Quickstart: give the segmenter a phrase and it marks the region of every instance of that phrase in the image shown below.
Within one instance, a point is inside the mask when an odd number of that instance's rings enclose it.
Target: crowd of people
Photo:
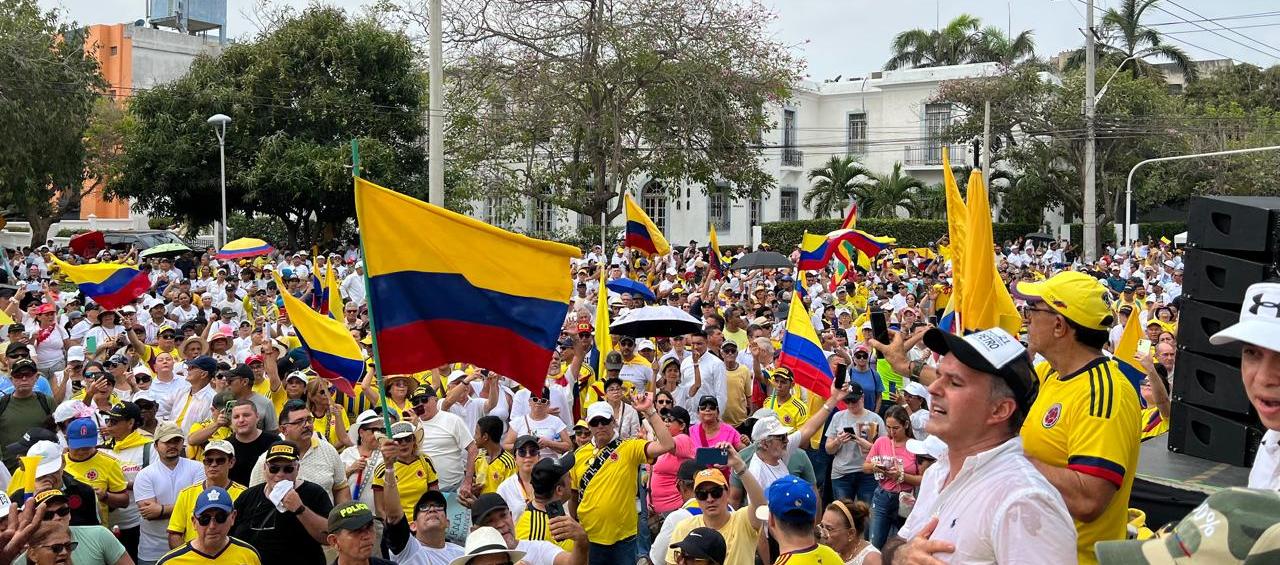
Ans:
[[[8,267],[16,292],[0,307],[12,318],[0,363],[0,561],[85,564],[294,563],[476,565],[783,565],[877,565],[883,563],[1097,563],[1136,551],[1128,504],[1141,442],[1168,431],[1182,278],[1182,251],[1153,242],[1109,250],[1096,262],[1083,264],[1066,243],[1016,240],[996,247],[996,262],[1024,317],[1019,335],[995,327],[961,336],[943,330],[952,292],[946,243],[919,249],[888,248],[867,270],[798,272],[784,268],[718,273],[696,242],[665,257],[645,258],[623,248],[589,250],[571,266],[575,291],[544,385],[531,390],[482,367],[458,364],[376,380],[372,364],[349,394],[314,372],[279,293],[314,303],[319,273],[334,269],[344,304],[338,316],[372,359],[362,266],[354,246],[318,258],[301,251],[219,262],[212,250],[159,258],[109,250],[87,259],[48,247],[12,253]],[[1246,391],[1268,430],[1248,486],[1273,491],[1280,487],[1280,313],[1280,283],[1251,287],[1239,324],[1213,339],[1245,342],[1242,366]],[[69,262],[119,261],[135,265],[150,277],[151,289],[131,304],[109,311],[80,295],[53,269],[50,252]],[[791,295],[802,295],[835,381],[811,391],[780,358]],[[596,332],[654,302],[685,310],[702,321],[702,330],[675,336],[611,336],[608,352],[597,349]],[[1136,389],[1111,356],[1130,317],[1144,328],[1137,358],[1145,375]],[[625,277],[645,284],[655,297],[609,290],[609,283]],[[871,315],[885,316],[891,337],[874,338]],[[596,318],[602,292],[610,309],[608,321]],[[728,262],[748,250],[724,250]]]

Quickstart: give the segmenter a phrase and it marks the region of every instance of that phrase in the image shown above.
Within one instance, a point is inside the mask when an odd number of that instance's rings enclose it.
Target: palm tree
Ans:
[[[892,172],[887,175],[877,174],[868,172],[854,183],[853,192],[860,206],[860,213],[868,217],[896,217],[898,206],[906,209],[909,214],[915,214],[918,208],[919,191],[926,187],[925,183],[909,175],[902,174],[902,163],[895,163]]]
[[[1097,55],[1100,62],[1118,68],[1126,59],[1133,58],[1129,63],[1133,78],[1144,76],[1163,78],[1163,73],[1159,68],[1144,59],[1149,58],[1166,59],[1182,72],[1187,81],[1194,81],[1198,76],[1196,66],[1187,53],[1177,46],[1165,44],[1161,33],[1141,24],[1142,19],[1147,10],[1155,6],[1159,0],[1123,0],[1119,9],[1111,8],[1103,15],[1101,29],[1102,40],[1096,44]],[[1085,60],[1085,53],[1083,47],[1070,55],[1066,66],[1073,69],[1082,66]]]
[[[869,176],[869,172],[853,156],[832,156],[823,166],[810,170],[807,175],[812,185],[802,200],[803,205],[818,218],[838,215],[849,205],[854,194],[855,179],[861,176]]]
[[[961,14],[939,30],[912,29],[899,33],[890,45],[894,54],[884,66],[885,70],[955,65],[969,63],[997,61],[1012,64],[1034,56],[1034,42],[1031,31],[1024,31],[1011,38],[998,28],[992,27],[982,28],[980,19],[967,14]]]

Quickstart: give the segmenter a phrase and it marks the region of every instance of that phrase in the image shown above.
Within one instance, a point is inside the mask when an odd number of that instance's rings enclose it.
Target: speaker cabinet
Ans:
[[[1195,300],[1182,301],[1182,308],[1179,319],[1177,340],[1180,348],[1200,354],[1234,358],[1238,360],[1241,348],[1239,342],[1222,346],[1210,345],[1209,338],[1216,333],[1236,323],[1239,317],[1238,306],[1231,310]]]
[[[1188,244],[1201,249],[1230,252],[1234,255],[1248,255],[1261,260],[1268,256],[1275,256],[1280,250],[1280,198],[1270,197],[1213,197],[1196,197],[1191,203],[1188,224]]]
[[[1276,268],[1274,264],[1254,261],[1196,248],[1189,248],[1186,253],[1182,294],[1185,298],[1222,305],[1229,304],[1238,309],[1247,288],[1253,284],[1276,276]]]
[[[1246,395],[1238,366],[1227,363],[1222,360],[1183,350],[1178,352],[1176,361],[1172,387],[1171,400],[1189,403],[1196,406],[1239,415],[1241,418],[1252,419],[1254,415],[1253,408]]]
[[[1171,412],[1169,438],[1169,450],[1176,452],[1222,463],[1245,467],[1252,465],[1263,432],[1254,426],[1181,402],[1173,402]]]

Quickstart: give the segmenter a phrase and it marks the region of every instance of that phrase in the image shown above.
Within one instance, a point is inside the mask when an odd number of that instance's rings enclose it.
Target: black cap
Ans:
[[[534,492],[550,492],[572,468],[574,463],[574,453],[570,452],[561,458],[544,458],[535,464],[531,472],[530,482]]]
[[[852,382],[848,383],[849,389],[845,394],[844,399],[847,402],[857,401],[863,398],[864,394],[864,390],[859,383]]]
[[[1026,410],[1032,405],[1038,388],[1038,383],[1024,346],[1015,338],[1003,329],[995,328],[969,334],[963,337],[934,328],[925,333],[923,340],[927,347],[939,355],[953,354],[962,364],[979,372],[992,375],[1005,381],[1013,392],[1019,409]]]
[[[16,323],[8,326],[8,333],[25,332],[26,330],[25,325]]]
[[[140,408],[134,403],[129,401],[123,401],[113,405],[109,411],[102,411],[106,416],[117,419],[137,420],[141,418]]]
[[[428,399],[437,396],[435,389],[428,384],[422,383],[415,388],[410,396],[411,400],[415,401]]]
[[[298,448],[294,443],[286,440],[280,440],[272,443],[265,455],[265,461],[269,461],[281,459],[295,461],[299,460]]]
[[[691,422],[691,416],[685,408],[678,406],[662,409],[662,415],[664,418],[669,417],[681,422],[684,426],[688,427]]]
[[[15,352],[22,351],[28,351],[29,353],[28,345],[16,342],[11,342],[6,348],[6,355],[9,355]]]
[[[704,395],[699,398],[697,406],[700,408],[706,405],[714,405],[718,410],[718,400],[715,396],[711,395]]]
[[[252,381],[254,380],[254,375],[252,369],[246,364],[242,363],[237,365],[226,373],[228,379],[240,378]]]
[[[518,451],[525,446],[531,444],[535,447],[540,447],[538,437],[531,435],[521,435],[516,438],[513,447],[514,450]]]
[[[682,462],[678,468],[677,475],[677,480],[692,482],[696,474],[705,468],[705,465],[699,463],[693,459],[689,459]]]
[[[446,509],[448,505],[447,500],[441,491],[435,490],[426,490],[419,498],[414,508],[412,519],[416,520],[419,513],[419,508],[428,503],[434,503]]]
[[[495,511],[508,508],[506,501],[499,495],[495,493],[487,493],[480,496],[471,504],[471,511],[472,523],[476,526],[483,526],[488,515]]]
[[[695,559],[705,559],[717,565],[724,563],[727,550],[724,538],[717,530],[707,527],[699,527],[690,531],[682,541],[670,545],[670,549],[677,549],[685,556]]]
[[[15,361],[10,367],[10,375],[15,374],[21,371],[29,370],[38,373],[38,368],[35,362],[28,358],[23,358]]]
[[[36,442],[43,441],[50,441],[55,443],[59,442],[57,434],[45,428],[30,428],[16,441],[4,447],[4,452],[13,456],[17,456],[25,454]]]

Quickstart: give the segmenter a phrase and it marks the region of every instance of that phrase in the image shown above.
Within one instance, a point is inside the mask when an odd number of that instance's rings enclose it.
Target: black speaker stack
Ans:
[[[1237,322],[1246,287],[1257,282],[1277,278],[1280,261],[1280,198],[1258,197],[1197,197],[1191,201],[1177,342],[1178,349],[1173,376],[1169,450],[1205,459],[1240,466],[1251,466],[1263,431],[1245,394],[1240,374],[1240,345],[1216,346],[1209,344],[1209,336]]]

